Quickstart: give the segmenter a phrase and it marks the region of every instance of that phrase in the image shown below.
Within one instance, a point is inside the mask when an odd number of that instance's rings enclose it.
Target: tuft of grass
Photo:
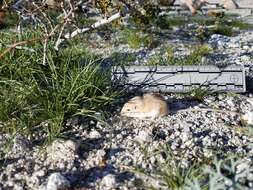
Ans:
[[[141,47],[142,43],[142,39],[140,35],[141,34],[138,34],[136,30],[132,29],[124,29],[121,36],[121,40],[122,42],[127,44],[132,48],[137,49]]]
[[[228,36],[232,36],[234,34],[233,27],[224,25],[221,23],[217,23],[213,29],[211,29],[210,33],[213,34],[218,34]]]
[[[11,133],[21,132],[31,136],[35,129],[40,131],[46,133],[49,141],[59,137],[64,129],[66,119],[74,115],[81,115],[88,118],[93,118],[95,112],[102,112],[112,101],[116,93],[110,87],[110,74],[102,69],[100,65],[100,60],[84,49],[73,47],[56,52],[50,45],[47,51],[47,65],[42,65],[43,52],[43,48],[40,42],[29,46],[35,50],[31,53],[26,50],[16,50],[5,55],[1,61],[0,72],[0,122],[3,124],[0,130],[0,132]],[[6,44],[13,40],[16,35],[8,35],[1,39]],[[22,38],[26,38],[31,35],[26,34]]]
[[[251,183],[247,178],[252,174],[253,170],[252,163],[251,164],[250,159],[247,155],[233,154],[223,154],[223,156],[215,157],[211,159],[202,159],[202,161],[197,160],[196,162],[192,161],[192,165],[190,167],[186,168],[182,166],[182,162],[180,160],[176,160],[172,153],[168,147],[160,149],[159,153],[163,153],[165,160],[163,163],[157,161],[156,170],[149,174],[144,174],[151,180],[143,181],[141,185],[146,189],[150,189],[154,190],[159,189],[187,190],[203,190],[232,189],[250,189]],[[151,181],[156,181],[158,185],[153,185]],[[144,173],[144,171],[140,171],[138,172]],[[243,164],[246,162],[248,164]]]
[[[189,96],[190,98],[200,102],[203,102],[206,97],[214,93],[211,89],[198,87],[199,88],[194,88],[187,93],[186,92],[186,96]]]
[[[172,27],[179,26],[183,26],[187,24],[188,22],[186,17],[178,16],[172,16],[174,17],[168,16],[162,16],[158,18],[156,22],[156,25],[162,29],[172,29]]]
[[[141,47],[145,47],[152,48],[156,45],[154,40],[152,36],[150,35],[141,34],[141,32],[139,30],[135,29],[124,29],[121,34],[121,35],[120,39],[122,43],[124,43],[128,44],[131,48],[136,49],[137,49]]]
[[[239,156],[233,155],[235,156],[230,156],[224,159],[219,160],[216,158],[211,166],[207,165],[203,168],[203,175],[207,175],[208,176],[208,180],[204,180],[200,181],[199,179],[194,178],[193,180],[189,181],[187,187],[184,189],[189,190],[193,189],[197,190],[208,189],[212,190],[221,189],[251,189],[250,184],[250,183],[247,179],[248,174],[249,175],[253,173],[253,168],[251,167],[245,167],[240,170],[238,166],[243,163],[243,159]]]
[[[188,182],[194,179],[199,179],[203,177],[203,176],[198,175],[201,173],[201,168],[199,164],[194,164],[190,167],[189,168],[185,168],[180,161],[176,161],[174,156],[172,152],[169,147],[161,147],[160,153],[164,154],[165,161],[161,163],[162,162],[157,162],[157,165],[156,170],[149,175],[145,174],[146,175],[152,178],[160,184],[163,188],[164,189],[183,190],[187,186]],[[156,190],[159,187],[153,185],[149,183],[151,182],[144,182],[143,186],[144,186],[148,189]],[[144,173],[144,171],[141,172]]]
[[[156,24],[156,25],[162,29],[171,29],[174,27],[186,28],[186,29],[189,33],[185,34],[188,35],[192,32],[197,33],[197,37],[201,40],[205,40],[211,36],[213,34],[219,34],[228,36],[232,36],[238,29],[241,30],[248,30],[253,28],[251,24],[245,22],[234,15],[229,15],[225,14],[216,17],[214,16],[196,16],[188,18],[184,16],[174,16],[176,15],[170,16],[162,16],[157,19]],[[192,24],[193,23],[207,29],[203,31],[199,31],[199,27],[196,31],[190,31],[192,30],[187,27],[188,24]],[[212,26],[213,27],[208,27],[208,26]]]
[[[212,48],[210,46],[206,45],[199,45],[195,47],[194,46],[193,50],[189,56],[187,56],[185,62],[190,65],[196,64],[200,64],[201,63],[201,59],[206,56],[212,52]]]
[[[174,164],[174,165],[170,163],[171,164],[166,163],[168,164],[162,166],[165,168],[159,172],[161,172],[160,174],[161,180],[165,182],[166,186],[170,189],[176,190],[180,190],[184,189],[188,181],[189,180],[196,176],[199,171],[197,167],[195,166],[193,166],[189,168],[183,168]]]
[[[134,62],[137,58],[138,57],[134,54],[127,54],[127,53],[125,54],[117,52],[115,52],[111,54],[110,59],[111,59],[113,64],[116,65],[125,65],[123,66],[129,65]]]
[[[253,25],[245,22],[239,19],[233,19],[227,23],[229,24],[228,25],[231,27],[235,27],[240,29],[241,30],[248,30],[253,28]]]
[[[212,52],[212,48],[211,48],[207,45],[199,45],[192,48],[193,49],[191,53],[189,55],[182,57],[177,57],[174,55],[174,51],[173,49],[169,47],[165,49],[165,52],[163,52],[160,54],[156,55],[150,59],[147,65],[190,65],[198,65],[203,64],[202,62],[202,58],[206,56],[210,53]]]

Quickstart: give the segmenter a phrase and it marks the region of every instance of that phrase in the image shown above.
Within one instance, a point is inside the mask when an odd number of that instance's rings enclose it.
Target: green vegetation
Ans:
[[[169,189],[177,190],[181,190],[185,188],[187,184],[187,182],[198,176],[200,172],[200,168],[196,166],[193,165],[192,167],[188,168],[184,168],[179,166],[178,164],[171,160],[167,160],[167,162],[166,163],[161,165],[160,171],[156,171],[158,172],[157,176],[159,179],[160,180],[164,182]]]
[[[200,176],[201,170],[201,164],[193,164],[191,167],[185,168],[180,161],[177,161],[175,157],[169,147],[170,146],[165,146],[167,147],[161,147],[159,151],[153,155],[149,155],[149,157],[153,156],[156,154],[162,154],[164,159],[165,160],[161,162],[159,161],[158,160],[156,169],[150,175],[148,174],[144,171],[137,171],[144,174],[158,182],[157,184],[159,184],[164,188],[166,188],[176,190],[182,190],[186,187],[188,183],[194,179],[199,179],[204,176]],[[143,182],[141,185],[145,187],[145,189],[156,190],[157,186],[150,186],[150,181],[149,183]]]
[[[168,147],[161,147],[156,154],[162,154],[165,161],[158,161],[156,165],[156,169],[151,173],[147,173],[144,171],[135,171],[145,175],[155,181],[164,189],[183,190],[206,190],[229,189],[250,189],[250,183],[247,179],[247,177],[252,171],[251,167],[241,169],[239,165],[246,162],[250,165],[250,161],[245,161],[245,155],[235,154],[223,154],[223,157],[219,156],[211,158],[202,159],[202,161],[196,160],[192,160],[192,165],[188,167],[184,167],[182,159],[176,160],[171,151]],[[149,186],[150,182],[143,181],[138,184],[146,189],[155,190],[159,190],[158,186]],[[148,156],[154,156],[154,154]]]
[[[174,26],[183,27],[188,24],[193,23],[195,23],[201,25],[208,26],[217,24],[217,22],[224,26],[229,27],[237,27],[242,30],[249,29],[251,29],[253,26],[250,24],[244,22],[233,15],[223,15],[220,17],[210,16],[206,17],[200,16],[189,17],[173,15],[174,16],[162,16],[156,21],[156,25],[161,28],[164,29],[170,29]]]
[[[190,24],[194,23],[205,28],[206,27],[207,28],[200,37],[200,39],[205,39],[209,37],[210,35],[215,34],[219,34],[228,36],[232,36],[237,30],[237,29],[241,30],[245,30],[252,29],[253,27],[251,24],[246,23],[232,15],[225,15],[221,14],[221,15],[216,16],[209,16],[207,17],[199,16],[189,17],[172,15],[174,16],[163,16],[159,17],[156,21],[156,24],[159,28],[164,29],[171,29],[175,27],[183,28]],[[187,31],[189,32],[198,33],[198,31]],[[214,26],[209,28],[208,29],[209,26]]]
[[[161,16],[161,18],[160,16],[158,20],[157,18],[156,25],[162,29],[172,29],[172,27],[176,26],[180,27],[178,26],[183,26],[188,23],[187,19],[186,17],[178,16],[168,17],[170,16]]]
[[[124,29],[121,34],[120,39],[121,42],[127,44],[132,48],[137,49],[143,46],[145,47],[152,48],[155,44],[154,45],[154,40],[152,36],[150,35],[141,34],[141,32],[139,30],[135,29]]]
[[[64,49],[58,52],[52,49],[50,43],[46,53],[46,65],[42,65],[43,55],[43,47],[40,42],[36,42],[27,46],[35,51],[23,49],[11,51],[2,58],[0,68],[0,118],[1,124],[0,133],[6,132],[12,134],[19,132],[32,137],[32,133],[36,130],[46,133],[49,141],[60,136],[64,128],[66,119],[74,115],[81,115],[88,118],[94,118],[93,113],[104,110],[106,106],[112,101],[115,94],[110,88],[110,74],[100,69],[100,60],[88,52],[87,50],[75,47]],[[9,44],[17,38],[14,34],[6,33],[2,32],[0,40],[2,44]],[[31,39],[40,35],[39,31],[27,30],[21,37],[22,40]],[[4,50],[2,46],[0,53]]]
[[[207,177],[206,181],[195,178],[193,180],[189,181],[187,187],[184,189],[189,190],[201,190],[206,189],[210,190],[225,189],[249,189],[251,188],[246,178],[247,175],[252,172],[252,168],[251,170],[250,167],[244,169],[240,171],[240,167],[237,167],[244,162],[242,157],[234,155],[236,156],[229,156],[224,159],[219,160],[214,158],[212,166],[207,165],[203,167],[202,172],[203,176],[207,175]]]
[[[132,63],[136,60],[136,55],[134,54],[124,54],[117,52],[115,52],[111,54],[110,59],[111,59],[113,64],[118,65],[122,65],[126,66],[131,64]]]
[[[207,96],[212,94],[215,92],[213,91],[212,90],[207,88],[203,88],[199,87],[200,88],[194,88],[187,93],[186,92],[186,96],[190,97],[192,99],[196,100],[200,102],[203,102],[206,96],[207,98]]]
[[[192,51],[190,54],[183,57],[178,57],[174,55],[174,51],[173,49],[169,47],[166,50],[165,48],[165,52],[161,52],[160,54],[156,55],[150,59],[147,65],[190,65],[194,65],[205,64],[202,62],[202,58],[206,56],[213,51],[212,50],[208,45],[198,45],[192,47]]]

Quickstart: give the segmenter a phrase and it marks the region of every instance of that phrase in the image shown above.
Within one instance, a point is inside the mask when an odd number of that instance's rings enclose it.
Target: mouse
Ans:
[[[142,119],[154,119],[163,117],[167,115],[168,115],[169,111],[168,105],[165,99],[161,94],[153,93],[148,93],[141,96],[136,96],[132,98],[127,102],[126,102],[121,110],[120,114],[121,116],[132,117]]]

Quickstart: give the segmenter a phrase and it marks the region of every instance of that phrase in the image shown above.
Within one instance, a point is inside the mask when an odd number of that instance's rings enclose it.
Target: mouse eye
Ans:
[[[130,111],[130,109],[127,109],[127,111]]]
[[[138,108],[136,107],[135,105],[134,109]]]

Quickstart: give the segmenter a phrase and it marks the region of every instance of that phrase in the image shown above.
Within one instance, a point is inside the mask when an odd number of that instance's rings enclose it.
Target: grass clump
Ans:
[[[191,31],[192,29],[188,27],[189,24],[193,24],[193,23],[206,29],[201,36],[200,35],[201,40],[205,40],[209,38],[212,34],[219,34],[223,35],[230,36],[234,35],[238,30],[247,30],[252,29],[252,25],[243,21],[243,20],[239,19],[233,15],[229,15],[225,14],[222,12],[216,12],[218,13],[213,13],[212,16],[202,16],[204,15],[199,16],[197,15],[193,17],[178,16],[174,15],[166,16],[162,16],[157,19],[156,24],[159,28],[164,29],[173,29],[173,27],[184,28],[187,30],[187,35],[191,34],[192,32],[195,33],[195,32],[199,33],[198,29],[197,27],[197,31]]]
[[[194,47],[192,52],[191,52],[189,56],[187,56],[185,62],[190,65],[196,64],[200,63],[202,58],[206,56],[212,52],[212,48],[210,46],[206,45],[199,45],[201,46],[197,45],[199,46]]]
[[[175,16],[171,17],[167,16],[162,16],[157,19],[156,24],[159,28],[164,29],[172,29],[172,27],[181,26],[183,26],[188,23],[187,19],[185,17],[179,16]]]
[[[158,190],[159,189],[166,189],[181,190],[185,189],[188,185],[189,181],[191,181],[196,178],[197,179],[204,177],[199,175],[201,173],[201,169],[200,165],[194,163],[191,167],[187,167],[183,166],[182,162],[176,160],[175,157],[169,147],[165,146],[166,147],[161,147],[161,150],[160,150],[154,154],[162,154],[164,159],[163,161],[158,161],[156,164],[156,169],[150,174],[145,173],[145,171],[139,171],[142,173],[157,182],[156,185],[153,185],[152,182],[147,181],[143,182],[142,186],[146,189]]]
[[[241,30],[248,30],[253,28],[253,25],[242,20],[243,19],[233,18],[226,17],[224,18],[220,21],[221,24],[226,25],[229,27],[237,28]]]
[[[242,21],[243,20],[237,19],[233,19],[226,17],[222,17],[224,18],[219,18],[213,19],[210,23],[210,25],[212,25],[215,27],[211,27],[209,30],[208,29],[205,35],[208,37],[212,35],[213,34],[219,34],[227,36],[233,36],[238,29],[241,30],[245,30],[252,29],[252,25]]]
[[[137,49],[141,47],[142,43],[142,39],[140,35],[141,34],[137,34],[137,31],[132,29],[126,29],[124,30],[123,30],[121,38],[122,42],[127,44],[132,48]]]
[[[25,50],[16,50],[5,55],[2,59],[2,63],[0,67],[0,120],[2,124],[0,132],[13,133],[20,132],[32,136],[32,132],[36,129],[45,132],[49,140],[59,137],[64,129],[65,120],[74,115],[81,115],[92,118],[95,112],[101,112],[113,99],[114,92],[109,88],[110,84],[110,78],[109,74],[101,69],[99,60],[83,49],[77,48],[70,48],[57,52],[49,47],[46,58],[47,60],[47,65],[42,65],[42,46],[39,42],[32,46],[37,50],[32,53]],[[42,123],[46,124],[38,128]]]
[[[157,153],[163,155],[164,160],[158,161],[157,160],[155,169],[151,174],[144,171],[139,171],[142,173],[149,179],[140,183],[145,189],[150,189],[155,190],[162,189],[185,190],[207,190],[230,189],[251,189],[252,183],[248,179],[251,175],[253,171],[252,164],[249,157],[247,155],[233,154],[226,154],[211,158],[205,158],[193,160],[186,167],[184,164],[184,157],[178,158],[176,159],[169,147],[159,149]]]
[[[247,180],[247,176],[251,174],[252,174],[253,169],[251,166],[250,168],[250,163],[238,156],[230,156],[224,159],[214,159],[213,164],[204,166],[202,170],[203,175],[207,175],[208,180],[204,180],[200,181],[200,180],[195,178],[191,181],[189,181],[186,190],[190,190],[193,189],[197,190],[208,189],[212,190],[221,189],[251,189],[251,186],[249,180]],[[245,168],[240,169],[240,164],[242,167],[243,163],[243,162],[247,162],[249,164],[248,167],[243,167]]]
[[[140,48],[141,47],[146,47],[151,48],[155,45],[153,37],[150,35],[141,34],[141,32],[135,29],[124,29],[122,32],[120,39],[122,43],[124,43],[128,44],[131,48],[136,49]]]
[[[203,64],[202,59],[202,58],[206,56],[212,52],[212,49],[207,45],[198,45],[193,47],[191,53],[188,55],[180,57],[176,56],[173,49],[169,47],[164,50],[161,54],[156,55],[150,59],[148,63],[146,64],[149,65],[153,66],[156,65],[165,65],[163,66],[170,65],[199,65]]]
[[[167,163],[161,166],[164,168],[160,170],[158,175],[161,181],[163,181],[169,189],[178,190],[182,190],[186,188],[187,182],[197,176],[199,172],[199,169],[195,166],[193,166],[189,168],[183,168],[179,166],[175,163]]]
[[[135,54],[115,52],[111,54],[110,59],[111,59],[113,64],[116,65],[125,65],[123,66],[129,65],[135,61],[136,61],[137,57]]]
[[[186,94],[187,97],[189,97],[194,100],[201,102],[203,102],[206,97],[214,93],[214,91],[208,88],[207,88],[197,87],[199,88],[194,88],[188,92]]]

